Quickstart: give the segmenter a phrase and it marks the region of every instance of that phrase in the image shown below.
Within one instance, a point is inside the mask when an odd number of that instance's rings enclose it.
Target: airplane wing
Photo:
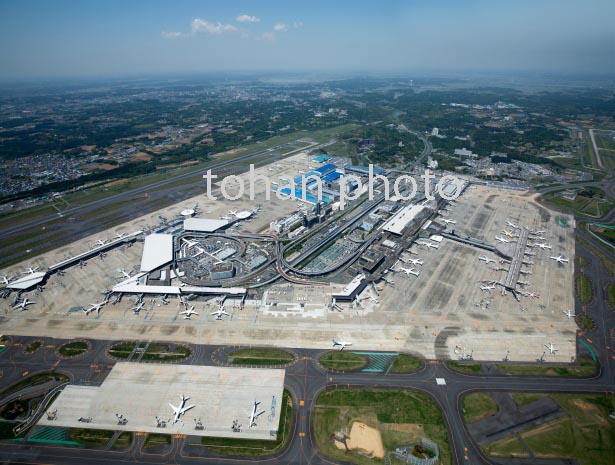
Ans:
[[[177,413],[179,410],[179,408],[174,406],[173,405],[169,403],[168,405],[172,408],[175,413]]]

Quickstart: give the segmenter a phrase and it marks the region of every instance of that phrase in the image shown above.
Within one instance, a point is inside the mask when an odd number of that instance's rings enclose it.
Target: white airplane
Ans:
[[[495,236],[495,239],[500,242],[504,243],[508,243],[511,242],[507,239],[503,238],[499,236]]]
[[[576,316],[577,315],[573,314],[571,310],[566,311],[568,312],[564,311],[562,313],[567,316],[568,320],[569,319]]]
[[[191,241],[187,239],[183,238],[181,239],[183,240],[185,245],[189,248],[191,248],[195,246],[200,243],[197,241]]]
[[[126,234],[120,233],[116,233],[116,237],[119,239],[122,239],[125,235]]]
[[[376,303],[376,304],[379,303],[379,299],[377,297],[370,295],[369,295],[365,297],[361,300],[370,299],[370,301]]]
[[[169,406],[173,409],[174,415],[172,423],[176,423],[180,418],[186,412],[196,406],[194,405],[186,406],[186,401],[190,399],[182,394],[180,398],[180,403],[178,407],[176,407],[169,403]]]
[[[131,276],[131,274],[130,274],[124,270],[122,269],[119,270],[122,275],[126,278],[130,278]]]
[[[256,425],[256,421],[260,415],[264,413],[266,411],[264,410],[259,411],[258,408],[259,404],[260,406],[260,402],[254,401],[253,403],[251,412],[246,412],[248,413],[249,421],[249,428],[251,428]]]
[[[422,245],[426,247],[431,248],[438,249],[439,246],[437,244],[433,244],[428,242],[422,241],[420,241],[416,244]]]
[[[400,272],[402,272],[409,276],[410,275],[419,276],[420,272],[413,268],[407,268],[401,267],[397,270]]]
[[[414,265],[423,265],[424,263],[422,259],[409,259],[408,262]]]
[[[6,276],[0,276],[0,282],[1,280],[3,284],[8,285],[10,281],[13,278]]]
[[[38,267],[33,267],[35,268],[28,267],[25,272],[22,272],[22,274],[33,274],[40,268]]]
[[[390,279],[385,276],[381,276],[383,277],[381,278],[384,283],[390,285],[390,286],[394,286],[394,281]]]
[[[235,210],[230,210],[229,213],[229,215],[236,216],[237,211]]]
[[[517,225],[509,221],[506,221],[507,224],[514,229],[519,229],[521,228]]]
[[[23,301],[19,302],[18,302],[12,307],[19,307],[23,310],[26,310],[26,308],[28,305],[35,304],[35,302],[31,301],[29,301],[26,297]]]
[[[142,301],[138,303],[138,305],[132,308],[134,314],[139,314],[140,310],[144,307],[144,301],[143,303]]]
[[[485,264],[489,264],[491,262],[495,263],[496,261],[495,259],[491,259],[486,256],[479,256],[479,260],[485,262]]]
[[[552,249],[552,246],[548,245],[545,243],[535,243],[534,246],[539,247],[544,250],[545,249]]]
[[[512,238],[516,236],[510,231],[506,230],[503,230],[500,232],[508,237]]]
[[[448,219],[444,219],[443,217],[442,221],[447,224],[456,224],[456,221],[454,220]]]
[[[340,351],[342,351],[345,347],[349,346],[353,346],[351,342],[340,341],[336,341],[334,338],[332,341],[334,349],[336,346],[340,346],[339,352]]]
[[[104,240],[97,240],[96,243],[101,246],[103,246],[107,244],[107,241],[103,239]]]
[[[549,350],[551,354],[553,354],[559,350],[551,343],[543,345]]]
[[[101,302],[103,303],[93,303],[89,304],[92,306],[88,309],[83,309],[84,313],[87,315],[89,315],[92,311],[96,311],[98,315],[98,313],[100,313],[101,308],[107,303],[105,302]]]
[[[184,319],[190,320],[190,316],[194,314],[197,315],[199,315],[199,313],[194,310],[194,305],[191,305],[188,310],[186,310],[182,312],[179,313],[183,315],[184,315]]]
[[[495,289],[496,287],[495,285],[491,285],[489,286],[485,285],[481,285],[480,287],[481,291],[486,291],[490,292],[490,291]]]
[[[170,303],[168,299],[166,293],[161,299],[162,304],[164,305],[168,305]]]
[[[223,306],[219,306],[221,307],[216,311],[211,313],[211,315],[216,315],[216,320],[222,320],[222,316],[224,315],[229,316],[231,315],[225,311]]]
[[[569,260],[560,255],[561,256],[554,257],[556,256],[551,256],[550,259],[552,259],[556,261],[560,264],[568,263]]]

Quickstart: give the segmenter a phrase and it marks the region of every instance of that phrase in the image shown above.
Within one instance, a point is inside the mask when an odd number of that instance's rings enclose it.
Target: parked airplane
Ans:
[[[182,312],[179,313],[183,315],[184,315],[184,319],[190,320],[190,316],[194,314],[197,315],[199,315],[199,313],[194,310],[194,305],[191,305],[188,310],[186,310]]]
[[[407,261],[414,265],[423,265],[424,263],[422,259],[410,259]]]
[[[567,316],[568,320],[569,319],[576,316],[577,315],[573,314],[571,310],[566,311],[568,312],[564,311],[562,313]]]
[[[503,230],[500,232],[508,237],[513,238],[519,236],[517,235],[516,235],[512,232],[507,230]]]
[[[390,286],[394,286],[394,281],[390,279],[383,275],[382,278],[381,278],[384,283],[390,285]]]
[[[521,228],[517,225],[509,221],[506,221],[507,224],[514,229],[519,229]]]
[[[485,264],[489,264],[491,262],[495,263],[496,261],[495,259],[491,259],[486,256],[479,256],[479,260],[485,262]]]
[[[407,268],[401,267],[397,270],[400,272],[402,272],[409,276],[410,275],[419,276],[420,272],[413,268]]]
[[[433,248],[438,249],[438,244],[434,244],[429,242],[422,241],[418,241],[417,243],[418,245],[422,245],[429,248]]]
[[[249,428],[251,428],[256,425],[256,421],[260,415],[261,415],[266,411],[264,410],[258,410],[258,406],[260,405],[260,402],[254,401],[253,403],[251,412],[247,412],[249,417]]]
[[[180,403],[178,407],[176,407],[169,403],[169,406],[173,409],[174,415],[172,423],[177,423],[182,415],[183,415],[189,410],[196,406],[194,405],[186,406],[186,401],[190,399],[182,394],[180,398]]]
[[[500,242],[505,243],[509,243],[510,241],[499,236],[495,236],[495,239]]]
[[[143,303],[142,301],[138,303],[138,305],[132,308],[134,314],[139,314],[140,310],[144,307],[144,301]]]
[[[168,305],[170,303],[168,299],[168,296],[165,294],[161,299],[162,304],[164,305]]]
[[[97,240],[96,243],[101,246],[103,246],[107,244],[107,241],[103,239],[104,240]]]
[[[0,276],[0,282],[1,280],[3,284],[8,285],[10,281],[13,278],[6,276]]]
[[[545,243],[535,243],[534,245],[537,247],[539,247],[544,250],[545,249],[552,249],[552,246],[548,245]]]
[[[38,267],[33,267],[35,268],[28,267],[25,272],[22,272],[22,274],[33,274],[40,268]]]
[[[556,256],[551,256],[550,259],[552,259],[556,261],[560,264],[568,263],[569,260],[560,255],[561,256],[554,257]]]
[[[229,215],[236,216],[237,211],[235,210],[230,210],[229,213]]]
[[[495,285],[491,285],[489,286],[485,285],[481,285],[480,287],[481,291],[486,291],[490,292],[490,291],[495,289],[496,287]]]
[[[17,303],[12,307],[19,307],[23,310],[26,310],[26,308],[28,305],[35,304],[35,302],[31,301],[30,301],[26,298],[23,300],[15,302]]]
[[[333,344],[333,347],[340,346],[339,352],[340,351],[342,351],[345,347],[349,346],[353,346],[351,342],[340,341],[336,341],[335,339],[332,340]]]
[[[551,343],[543,345],[549,350],[551,354],[553,354],[559,350]]]
[[[216,315],[216,320],[222,320],[222,316],[224,315],[229,316],[231,315],[225,311],[223,306],[221,305],[217,311],[211,313],[211,315]]]
[[[447,224],[456,224],[456,221],[454,220],[448,219],[444,219],[443,217],[442,221]]]
[[[107,302],[106,300],[100,303],[90,303],[91,307],[88,309],[83,308],[83,312],[87,315],[89,315],[92,311],[96,311],[98,315],[99,314],[101,309]]]
[[[131,276],[131,274],[122,269],[120,269],[119,272],[126,278],[130,278]]]

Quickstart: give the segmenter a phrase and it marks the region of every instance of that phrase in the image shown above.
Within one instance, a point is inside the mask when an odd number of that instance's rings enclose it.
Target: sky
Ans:
[[[70,77],[109,77],[221,72],[310,72],[333,71],[339,72],[528,71],[594,74],[615,73],[615,0],[478,0],[370,1],[320,0],[298,1],[80,0],[0,0],[0,80]]]

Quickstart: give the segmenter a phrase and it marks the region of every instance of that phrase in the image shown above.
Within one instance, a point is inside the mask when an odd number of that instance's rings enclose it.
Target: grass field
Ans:
[[[575,289],[577,297],[584,303],[589,303],[592,299],[593,295],[592,288],[592,283],[590,279],[586,276],[580,273],[576,278],[575,283]]]
[[[580,242],[596,256],[600,259],[602,265],[605,269],[610,275],[615,275],[615,263],[611,260],[598,249],[585,239],[581,237],[577,236],[576,240]]]
[[[338,449],[330,439],[330,435],[350,428],[351,422],[360,421],[380,431],[385,450],[389,451],[399,446],[415,443],[426,437],[438,443],[441,454],[441,463],[447,465],[452,463],[446,428],[440,410],[431,398],[416,391],[404,390],[353,389],[336,388],[324,391],[317,399],[313,420],[313,431],[317,446],[321,452],[333,460],[348,461],[361,465],[380,464],[384,460],[369,458],[354,451],[347,455],[342,450]]]
[[[62,356],[69,357],[80,355],[88,351],[88,344],[82,341],[75,341],[73,342],[67,343],[59,347],[58,351]]]
[[[82,429],[77,428],[68,428],[68,440],[74,441],[84,445],[93,446],[105,446],[115,433],[110,430]]]
[[[329,369],[343,371],[357,370],[363,368],[367,363],[367,358],[363,355],[356,354],[351,352],[336,351],[334,352],[328,352],[320,357],[319,361],[322,366]]]
[[[116,449],[123,449],[128,447],[132,444],[133,438],[133,433],[131,432],[123,432],[116,440],[111,448]]]
[[[605,241],[615,245],[615,229],[610,229],[601,227],[594,225],[590,225],[589,227],[591,231]]]
[[[145,442],[143,446],[145,448],[153,448],[161,446],[166,446],[171,444],[172,440],[171,435],[159,434],[148,434]]]
[[[496,414],[498,410],[496,402],[486,393],[476,392],[464,396],[462,400],[463,412],[466,423],[472,423],[476,421]]]
[[[419,370],[423,365],[422,360],[418,358],[408,354],[399,354],[396,358],[390,370],[391,373],[411,373]]]
[[[470,374],[475,373],[479,373],[481,368],[480,364],[468,363],[459,362],[455,361],[447,361],[447,366],[455,371],[463,373],[468,373]]]
[[[578,194],[574,200],[565,199],[561,197],[561,191],[551,192],[543,195],[540,199],[555,209],[570,213],[594,217],[600,217],[608,213],[611,209],[615,207],[615,202],[606,196],[603,190],[595,187],[580,189]]]
[[[582,256],[577,256],[578,262],[580,267],[584,267],[588,265],[589,264],[589,260],[586,258]]]
[[[542,425],[524,430],[519,434],[537,458],[550,458],[575,459],[582,465],[612,464],[615,451],[615,422],[609,418],[609,412],[615,409],[615,396],[582,395],[572,394],[548,394],[566,412],[566,416],[553,420]],[[520,446],[517,439],[511,435],[488,445],[483,450],[490,455],[500,457],[513,456],[526,452]]]
[[[278,349],[239,349],[229,353],[229,360],[232,364],[239,365],[284,365],[293,361],[294,360],[294,356],[288,352]]]
[[[25,347],[24,351],[27,353],[32,353],[39,349],[42,345],[42,342],[40,341],[33,341]]]
[[[608,284],[606,289],[608,302],[611,308],[611,309],[615,311],[615,284]]]
[[[288,390],[284,390],[282,404],[283,408],[280,417],[280,423],[276,439],[272,441],[262,440],[252,440],[225,438],[217,438],[205,437],[201,438],[200,445],[206,447],[207,449],[217,453],[229,455],[251,456],[253,457],[269,455],[282,451],[286,446],[290,437],[293,417],[293,409],[292,398]]]
[[[585,330],[586,331],[591,329],[594,327],[594,323],[592,319],[586,315],[582,315],[578,317],[578,323],[581,329]]]
[[[588,359],[581,359],[579,363],[575,365],[564,365],[558,366],[541,364],[537,365],[518,365],[501,364],[497,367],[506,373],[517,376],[546,376],[579,377],[584,377],[593,375],[597,369],[595,361]]]
[[[142,361],[178,361],[189,357],[192,353],[190,349],[182,345],[161,343],[150,343],[143,354]],[[109,350],[109,355],[119,359],[128,359],[133,350],[137,347],[140,349],[132,356],[136,359],[140,351],[146,347],[147,343],[141,342],[130,342],[126,343],[121,343],[113,345]]]
[[[543,394],[525,393],[517,392],[512,394],[513,399],[517,405],[517,406],[521,407],[525,405],[529,404],[546,396]]]

